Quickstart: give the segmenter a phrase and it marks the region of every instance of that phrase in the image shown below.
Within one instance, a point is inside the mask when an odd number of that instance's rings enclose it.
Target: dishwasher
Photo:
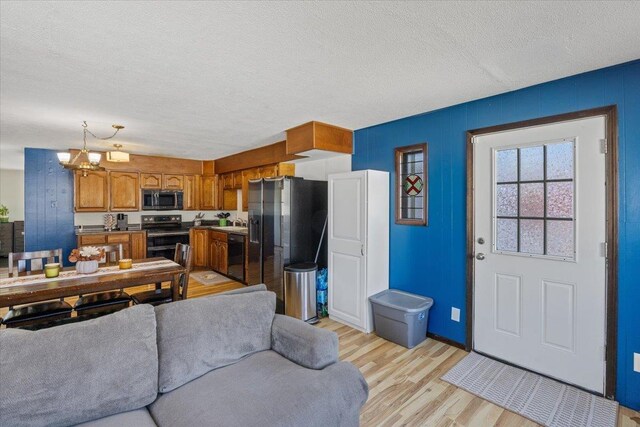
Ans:
[[[238,234],[228,234],[228,255],[227,276],[243,283],[245,282],[245,270],[244,266],[245,256],[245,246],[244,244],[245,236]]]

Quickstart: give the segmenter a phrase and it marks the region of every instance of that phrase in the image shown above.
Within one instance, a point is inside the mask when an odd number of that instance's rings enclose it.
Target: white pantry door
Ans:
[[[596,117],[477,136],[473,140],[474,172],[474,243],[475,259],[473,331],[474,350],[602,394],[605,381],[606,231],[605,156],[602,148],[605,135],[605,117]]]
[[[338,318],[362,329],[366,327],[366,310],[368,310],[365,285],[366,277],[366,261],[365,252],[366,236],[367,178],[366,171],[357,171],[348,173],[332,175],[329,180],[329,194],[328,209],[329,213],[328,228],[328,283],[329,287],[328,298],[328,308],[330,317]]]

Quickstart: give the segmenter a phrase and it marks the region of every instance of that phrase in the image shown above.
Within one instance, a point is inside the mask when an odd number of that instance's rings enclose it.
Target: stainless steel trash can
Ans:
[[[312,322],[317,321],[316,292],[316,281],[317,265],[314,263],[300,263],[288,266],[284,268],[285,306],[285,314],[302,320]]]

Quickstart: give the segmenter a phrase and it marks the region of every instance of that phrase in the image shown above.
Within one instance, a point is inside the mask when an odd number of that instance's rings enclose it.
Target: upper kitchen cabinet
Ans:
[[[325,156],[332,153],[347,154],[353,154],[353,131],[339,127],[315,121],[314,121],[286,130],[287,137],[286,142],[286,153],[289,155],[304,155],[308,156],[312,155],[319,156],[321,154]]]
[[[141,185],[141,189],[162,189],[162,174],[158,173],[140,173]]]
[[[139,174],[136,172],[109,172],[110,199],[110,211],[138,211],[140,207],[140,189]]]
[[[234,177],[234,173],[226,173],[221,176],[222,182],[222,186],[223,190],[230,190],[235,188]]]
[[[163,174],[163,181],[162,188],[166,190],[183,190],[184,180],[184,175],[168,174]]]
[[[257,179],[261,178],[260,172],[260,168],[253,168],[242,171],[242,205],[243,211],[248,211],[248,190],[249,180]]]
[[[280,164],[269,165],[261,167],[248,169],[242,171],[242,207],[243,211],[248,211],[248,186],[249,180],[264,178],[273,178],[281,176],[295,176],[295,165],[290,163],[278,163]]]
[[[201,194],[200,205],[199,209],[206,210],[218,210],[221,204],[219,194],[219,175],[204,175],[201,180],[201,188],[200,192]]]
[[[233,188],[236,189],[241,189],[242,187],[242,175],[243,175],[242,171],[236,171],[234,172],[233,173]]]
[[[87,171],[85,177],[81,171],[76,171],[74,175],[74,208],[76,212],[106,212],[109,207],[109,180],[108,173],[103,171]]]
[[[200,203],[200,175],[184,175],[183,192],[183,210],[195,210],[199,209]]]

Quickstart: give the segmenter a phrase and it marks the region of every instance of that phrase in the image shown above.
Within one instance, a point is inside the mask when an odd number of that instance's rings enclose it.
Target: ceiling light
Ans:
[[[129,157],[129,153],[121,151],[122,145],[120,144],[114,144],[115,150],[116,151],[111,151],[107,152],[107,161],[112,162],[128,162],[130,161]]]
[[[71,159],[71,154],[68,152],[59,152],[57,155],[59,162],[64,168],[74,170],[82,170],[82,176],[87,176],[87,171],[101,171],[106,169],[100,165],[101,155],[102,154],[88,151],[86,145],[87,133],[99,140],[107,140],[112,138],[125,126],[117,125],[112,125],[115,131],[111,136],[103,138],[98,137],[87,129],[87,124],[85,120],[83,123],[83,147],[78,154]]]

